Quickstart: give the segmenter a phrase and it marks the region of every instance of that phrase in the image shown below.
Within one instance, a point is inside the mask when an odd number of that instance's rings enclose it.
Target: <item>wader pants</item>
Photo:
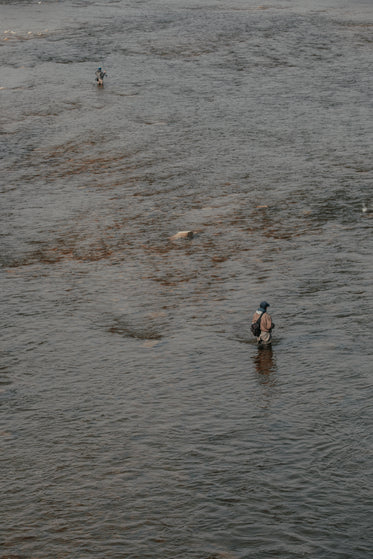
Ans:
[[[266,332],[262,331],[260,335],[257,339],[258,344],[264,345],[268,345],[271,344],[272,336],[270,332]]]

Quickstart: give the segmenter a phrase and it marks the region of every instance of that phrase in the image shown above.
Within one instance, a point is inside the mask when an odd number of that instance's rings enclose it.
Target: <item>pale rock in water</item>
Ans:
[[[186,239],[186,238],[190,239],[194,237],[194,235],[193,231],[181,231],[179,232],[170,238],[172,240],[182,239],[182,238]]]

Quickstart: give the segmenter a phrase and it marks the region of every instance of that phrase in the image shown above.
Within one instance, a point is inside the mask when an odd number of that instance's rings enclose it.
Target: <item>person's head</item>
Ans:
[[[268,302],[264,301],[263,300],[260,304],[260,309],[263,309],[261,310],[266,311],[267,307],[269,307],[270,306]]]
[[[101,71],[103,69],[100,67],[99,66],[98,71]]]

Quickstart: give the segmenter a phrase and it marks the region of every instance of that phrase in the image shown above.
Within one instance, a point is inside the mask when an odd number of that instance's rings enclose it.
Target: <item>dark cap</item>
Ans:
[[[260,304],[260,308],[266,309],[266,308],[270,306],[268,302],[264,301],[263,300]]]

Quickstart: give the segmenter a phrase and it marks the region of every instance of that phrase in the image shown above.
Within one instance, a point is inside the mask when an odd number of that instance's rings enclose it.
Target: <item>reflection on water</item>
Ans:
[[[276,363],[274,360],[272,346],[268,346],[266,347],[258,347],[258,352],[253,358],[255,365],[256,372],[261,375],[269,375],[276,371]]]
[[[270,373],[275,373],[277,368],[274,358],[273,351],[271,345],[266,347],[258,347],[257,354],[252,358],[255,364],[256,372],[261,376],[261,380],[262,384],[273,384],[273,375]]]
[[[262,398],[262,407],[267,408],[269,407],[274,396],[274,388],[277,382],[277,366],[271,345],[266,347],[258,347],[257,353],[252,357],[257,375],[258,382],[263,387]]]

